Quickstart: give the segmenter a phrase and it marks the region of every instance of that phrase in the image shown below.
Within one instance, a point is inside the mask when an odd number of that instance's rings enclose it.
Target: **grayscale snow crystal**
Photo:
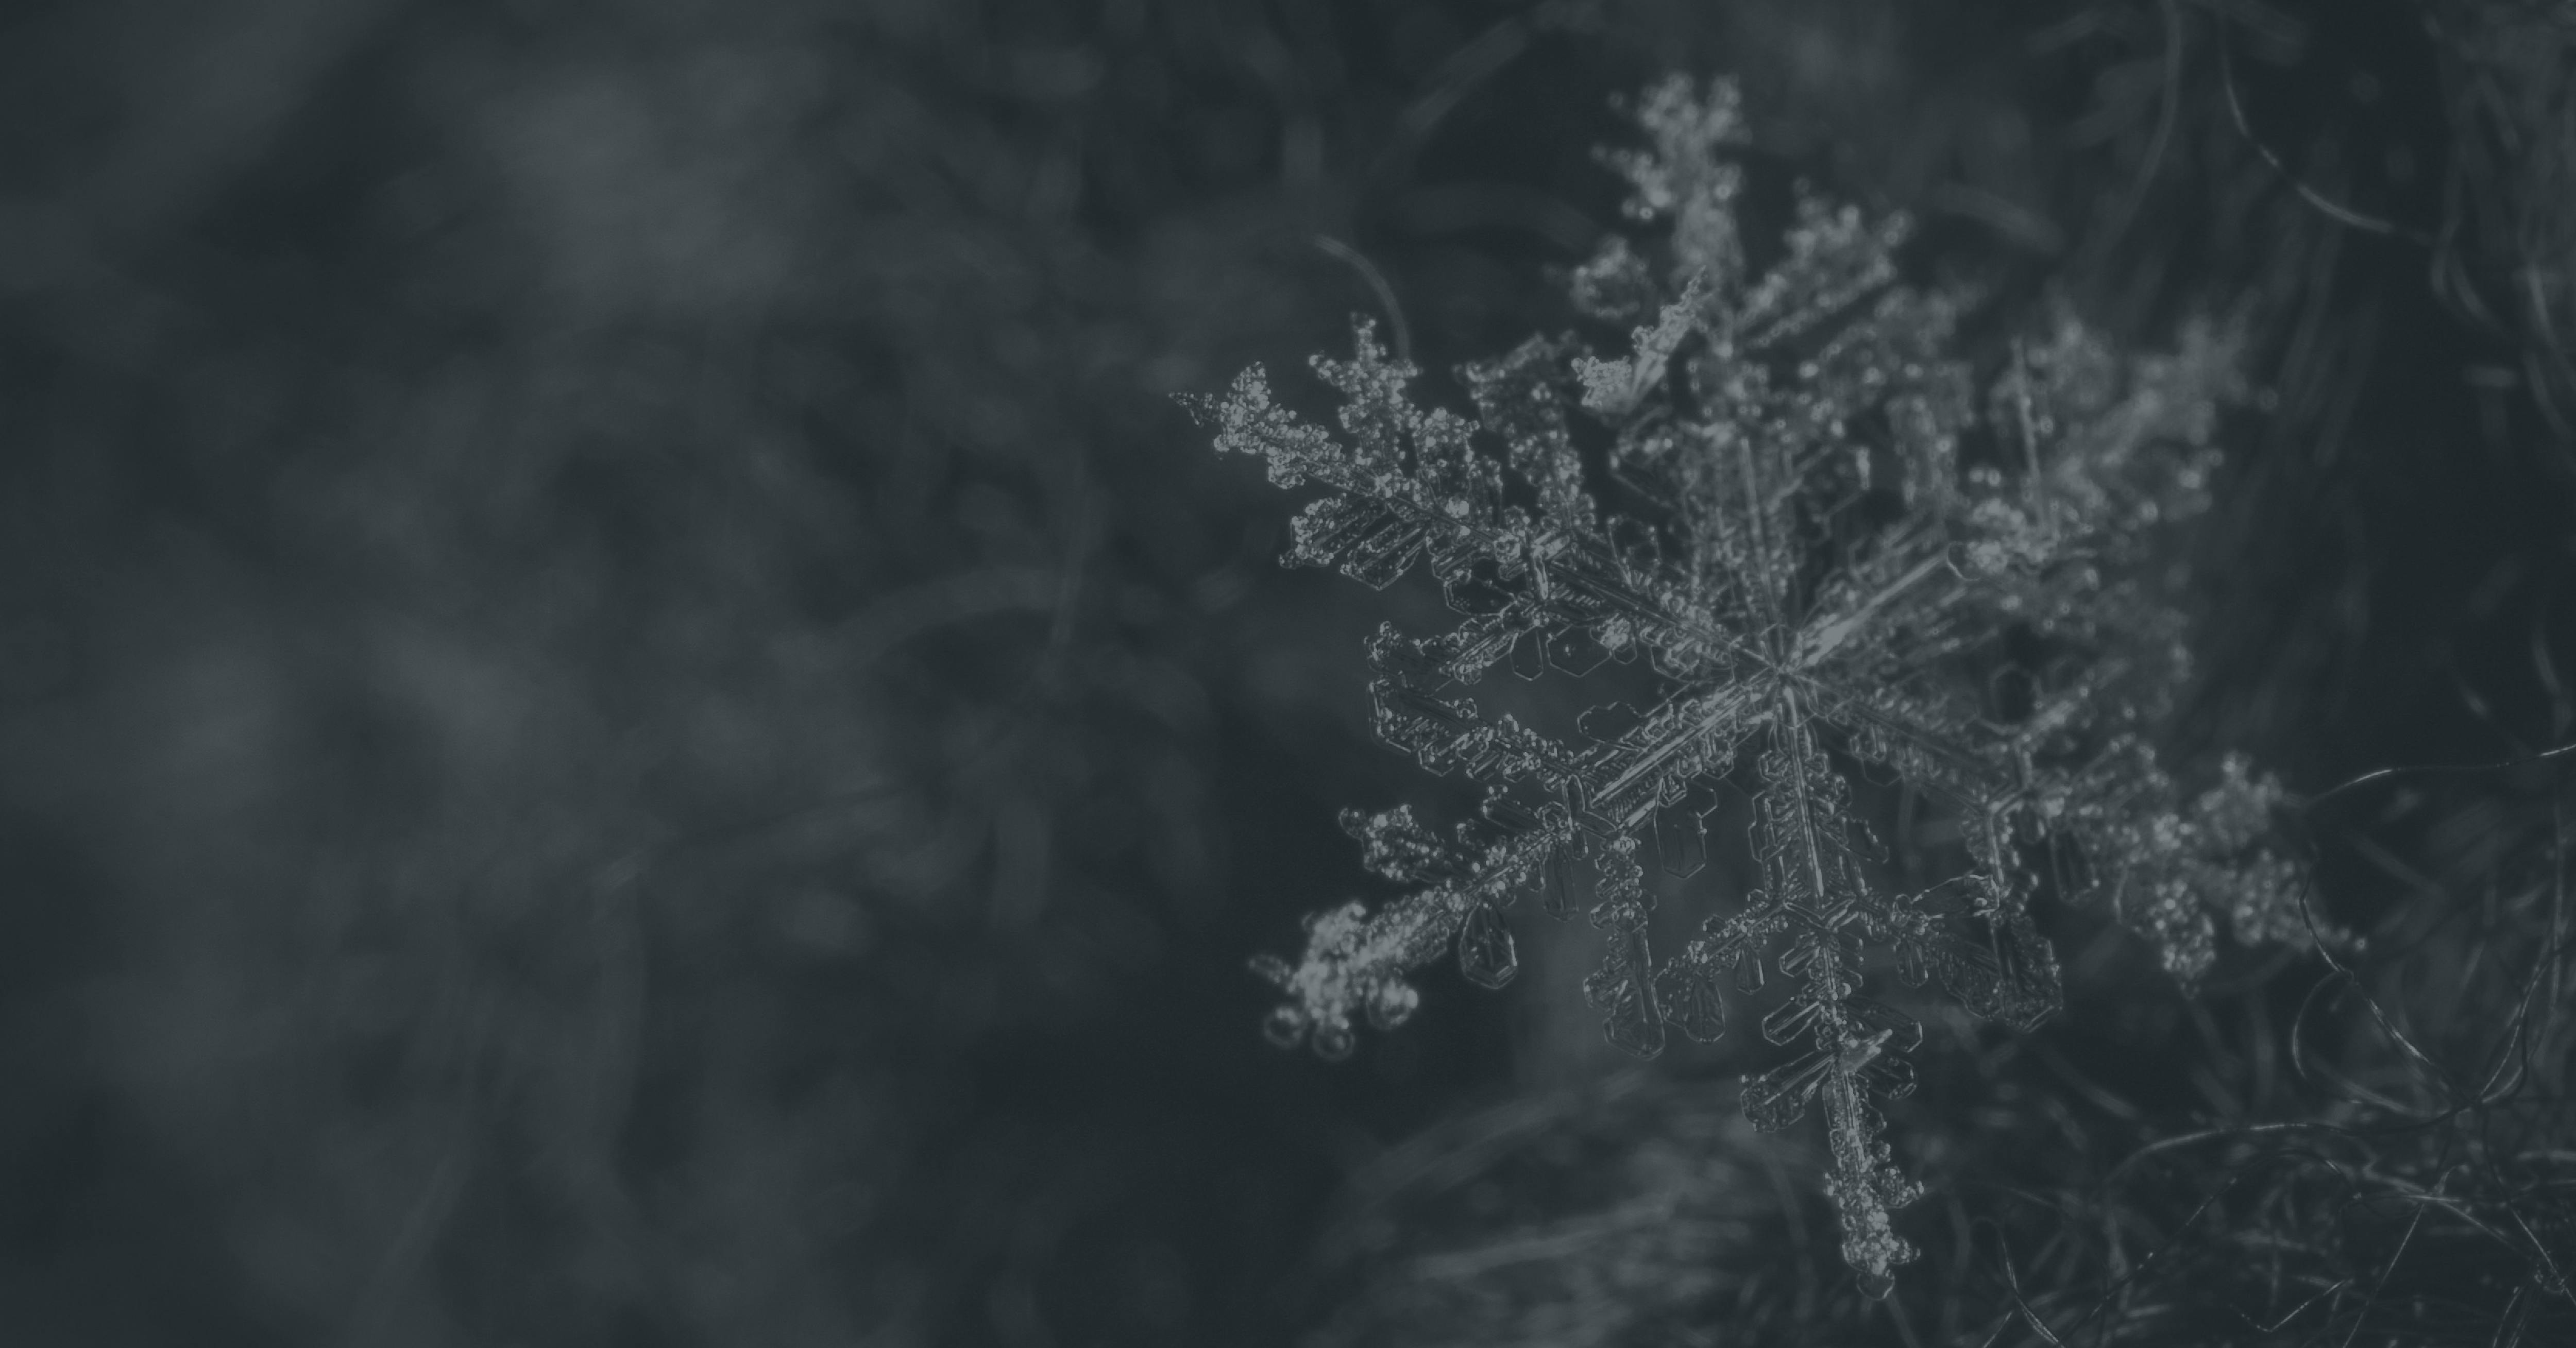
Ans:
[[[1634,329],[1625,354],[1593,355],[1572,339],[1538,339],[1461,372],[1474,419],[1408,398],[1415,374],[1357,322],[1351,358],[1312,362],[1341,400],[1338,435],[1283,408],[1259,367],[1192,406],[1226,452],[1259,455],[1276,486],[1323,489],[1296,519],[1288,563],[1333,568],[1377,588],[1426,565],[1463,621],[1430,636],[1383,627],[1369,645],[1376,733],[1435,773],[1461,773],[1484,788],[1482,819],[1444,836],[1403,808],[1344,816],[1373,870],[1412,889],[1374,911],[1355,901],[1310,917],[1302,956],[1255,963],[1287,995],[1266,1024],[1271,1039],[1344,1057],[1360,1022],[1392,1029],[1419,1004],[1409,973],[1450,953],[1471,982],[1499,988],[1518,967],[1505,909],[1526,890],[1559,916],[1583,894],[1607,950],[1584,990],[1617,1047],[1651,1057],[1672,1029],[1705,1042],[1727,1029],[1730,983],[1749,994],[1774,972],[1793,985],[1760,1032],[1799,1055],[1746,1081],[1742,1105],[1759,1128],[1786,1129],[1820,1101],[1847,1260],[1875,1296],[1915,1251],[1890,1224],[1919,1188],[1892,1164],[1877,1104],[1909,1093],[1919,1025],[1863,990],[1873,970],[1940,987],[1975,1015],[2029,1028],[2061,1006],[2057,960],[2028,913],[2044,860],[2063,894],[2103,893],[2186,983],[2212,963],[2219,917],[2244,941],[2304,937],[2292,868],[2263,845],[2280,788],[2232,756],[2218,784],[2192,800],[2159,765],[2149,739],[2187,672],[2181,616],[2148,554],[2151,533],[2206,506],[2220,410],[2243,397],[2236,326],[2194,321],[2170,355],[2124,355],[2059,306],[1980,389],[1953,336],[1968,299],[1901,284],[1894,258],[1908,227],[1802,193],[1778,259],[1755,274],[1738,233],[1742,133],[1734,88],[1670,79],[1637,105],[1647,147],[1603,156],[1631,184],[1630,218],[1667,229],[1654,254],[1616,236],[1570,278],[1579,310]],[[1704,802],[1721,779],[1749,792],[1759,886],[1709,916],[1677,951],[1650,952],[1645,857],[1686,874],[1703,854]],[[1487,712],[1472,693],[1496,667],[1580,678],[1611,661],[1646,665],[1660,694],[1641,710],[1600,706],[1571,741]],[[1948,882],[1902,894],[1871,870],[1880,850],[1853,797],[1864,767],[1953,820],[1964,867]],[[1607,473],[1638,509],[1605,511],[1576,448],[1576,415],[1605,430]]]

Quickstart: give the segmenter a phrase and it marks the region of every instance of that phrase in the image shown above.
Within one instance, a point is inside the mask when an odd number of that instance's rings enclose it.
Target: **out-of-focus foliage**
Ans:
[[[2564,6],[2500,0],[2459,0],[2425,5],[2425,28],[2437,51],[2452,139],[2444,214],[2436,227],[2391,220],[2389,227],[2421,241],[2434,252],[2435,284],[2462,316],[2519,347],[2518,360],[2487,375],[2489,384],[2524,388],[2560,442],[2576,440],[2576,268],[2576,168],[2566,151],[2576,120],[2576,15]]]
[[[1365,289],[1311,243],[1412,184],[1381,152],[1422,145],[1464,91],[1559,38],[1550,21],[1463,4],[1327,16],[1212,4],[655,3],[595,6],[129,2],[16,8],[1,22],[0,315],[0,551],[0,764],[10,909],[0,1322],[10,1343],[1100,1341],[1253,1344],[1280,1334],[1311,1211],[1368,1110],[1245,1060],[1258,993],[1238,976],[1269,888],[1325,883],[1338,855],[1237,827],[1358,744],[1291,641],[1333,613],[1268,581],[1266,528],[1162,396],[1256,355],[1312,344]]]

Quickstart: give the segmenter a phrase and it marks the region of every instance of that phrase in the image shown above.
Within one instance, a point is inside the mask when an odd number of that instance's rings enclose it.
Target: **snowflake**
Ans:
[[[1359,1020],[1392,1029],[1419,1005],[1407,974],[1451,952],[1469,981],[1498,988],[1518,966],[1504,909],[1526,890],[1561,917],[1584,889],[1607,951],[1584,987],[1614,1045],[1651,1057],[1671,1027],[1704,1042],[1727,1028],[1726,980],[1749,994],[1773,971],[1794,985],[1760,1030],[1800,1056],[1747,1080],[1742,1103],[1757,1127],[1785,1129],[1821,1099],[1846,1258],[1875,1294],[1914,1252],[1890,1220],[1919,1190],[1892,1164],[1877,1103],[1906,1095],[1919,1025],[1863,989],[1879,966],[1910,987],[1934,980],[1970,1012],[2024,1028],[2060,1007],[2056,958],[2028,915],[2043,858],[2062,889],[2107,892],[2186,982],[2210,965],[2217,913],[2248,941],[2302,933],[2287,867],[2261,845],[2278,787],[2230,757],[2219,786],[2187,803],[2147,740],[2187,672],[2181,619],[2150,562],[2153,532],[2206,506],[2218,413],[2243,396],[2234,326],[2193,322],[2169,356],[2121,354],[2060,305],[2037,337],[2015,343],[1984,391],[1954,351],[1968,297],[1902,285],[1895,260],[1908,228],[1802,192],[1780,257],[1756,273],[1738,234],[1741,129],[1734,90],[1675,79],[1652,89],[1635,110],[1649,146],[1603,156],[1631,185],[1630,218],[1666,225],[1663,269],[1619,236],[1570,276],[1575,305],[1596,320],[1636,324],[1624,354],[1592,355],[1574,338],[1540,339],[1460,371],[1475,417],[1411,401],[1415,374],[1357,322],[1351,359],[1313,361],[1340,401],[1338,435],[1283,408],[1258,367],[1193,407],[1225,451],[1261,456],[1275,485],[1324,489],[1295,520],[1289,564],[1331,567],[1376,588],[1425,565],[1463,621],[1428,637],[1383,627],[1369,645],[1376,733],[1435,773],[1459,773],[1484,787],[1482,818],[1443,836],[1404,809],[1344,815],[1372,870],[1412,890],[1373,911],[1356,901],[1311,917],[1302,958],[1255,962],[1287,995],[1265,1027],[1274,1040],[1347,1056]],[[1658,963],[1648,946],[1647,848],[1678,874],[1695,868],[1709,793],[1722,780],[1747,785],[1758,885]],[[1884,882],[1853,779],[1870,768],[1954,819],[1964,865],[1949,882],[1906,894]],[[1600,705],[1566,738],[1487,712],[1471,692],[1496,667],[1581,678],[1608,662],[1645,666],[1658,693],[1642,710]],[[1583,467],[1577,414],[1606,431],[1606,471],[1628,509],[1604,509]]]

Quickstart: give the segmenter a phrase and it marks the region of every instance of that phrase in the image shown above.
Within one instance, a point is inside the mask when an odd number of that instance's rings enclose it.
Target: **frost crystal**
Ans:
[[[1258,367],[1194,408],[1226,452],[1260,455],[1274,484],[1325,489],[1296,519],[1289,563],[1330,567],[1377,588],[1424,564],[1464,621],[1427,637],[1383,627],[1369,645],[1376,732],[1429,768],[1483,784],[1483,818],[1443,836],[1403,809],[1344,817],[1373,870],[1412,889],[1374,912],[1355,902],[1311,918],[1302,958],[1255,962],[1288,996],[1267,1026],[1274,1039],[1347,1055],[1358,1019],[1391,1027],[1417,1004],[1407,974],[1452,950],[1470,981],[1500,987],[1518,966],[1504,910],[1526,890],[1561,917],[1582,891],[1607,950],[1584,989],[1614,1045],[1652,1056],[1671,1027],[1702,1041],[1725,1032],[1729,1001],[1778,972],[1791,986],[1760,1028],[1798,1056],[1746,1080],[1742,1103],[1758,1127],[1787,1128],[1820,1100],[1848,1261],[1874,1293],[1915,1253],[1890,1220],[1919,1191],[1892,1163],[1876,1104],[1910,1092],[1917,1023],[1863,991],[1877,970],[1941,988],[1975,1014],[2028,1028],[2060,1006],[2057,961],[2027,911],[2044,860],[2061,893],[2104,892],[2186,981],[2212,960],[2216,913],[2245,941],[2302,935],[2285,865],[2262,850],[2276,787],[2231,757],[2219,785],[2187,801],[2146,740],[2184,674],[2181,620],[2147,566],[2150,531],[2204,507],[2218,410],[2242,396],[2233,328],[2197,322],[2170,356],[2119,353],[2061,306],[2044,330],[2014,343],[1984,387],[1953,350],[1964,299],[1899,284],[1894,258],[1907,226],[1802,194],[1779,260],[1753,275],[1738,240],[1737,97],[1672,80],[1637,105],[1649,147],[1603,156],[1631,185],[1630,218],[1665,225],[1662,272],[1619,237],[1571,277],[1578,309],[1635,328],[1618,354],[1542,338],[1460,372],[1476,419],[1410,401],[1415,375],[1358,322],[1352,358],[1313,363],[1341,399],[1339,437],[1283,409]],[[1747,789],[1759,884],[1659,961],[1650,949],[1646,854],[1678,876],[1699,865],[1710,789],[1724,779]],[[1471,692],[1497,666],[1580,679],[1608,662],[1645,666],[1658,693],[1642,708],[1597,706],[1570,740],[1486,711]],[[1957,875],[1921,893],[1891,886],[1853,786],[1865,767],[1927,807],[1956,843]],[[1603,510],[1574,441],[1578,412],[1607,431],[1607,472],[1633,510]]]

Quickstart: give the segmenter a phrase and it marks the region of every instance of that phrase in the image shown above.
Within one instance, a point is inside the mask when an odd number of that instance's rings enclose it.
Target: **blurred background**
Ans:
[[[1291,503],[1208,447],[1168,398],[1337,346],[1383,282],[1425,364],[1442,368],[1572,321],[1549,280],[1617,222],[1612,97],[1668,70],[1741,75],[1767,156],[1873,208],[1913,210],[1936,247],[2005,287],[2067,286],[2103,324],[2153,343],[2192,305],[2254,302],[2273,414],[2244,429],[2205,549],[2204,678],[2174,752],[2243,744],[2305,792],[2386,763],[2517,758],[2566,734],[2570,297],[2565,14],[2501,2],[1690,0],[625,0],[20,0],[0,15],[0,1075],[0,1340],[12,1344],[1244,1344],[1471,1341],[1475,1300],[1425,1305],[1367,1284],[1369,1260],[1527,1208],[1712,1189],[1772,1222],[1817,1221],[1711,1087],[1656,1105],[1719,1058],[1635,1075],[1602,1047],[1557,944],[1498,998],[1435,974],[1424,1015],[1337,1069],[1265,1048],[1248,956],[1292,944],[1300,912],[1375,886],[1334,816],[1439,790],[1369,739],[1362,638],[1429,601],[1276,567]],[[2523,862],[2557,816],[2545,765],[2341,797],[2319,826],[2323,904],[2359,926]],[[1592,1310],[1532,1342],[1692,1341],[1765,1247],[1662,1215],[1685,1249],[1560,1293]],[[2173,1055],[2194,1014],[2112,954],[2112,1008],[2058,1030],[2061,1060]],[[2213,1109],[2184,1066],[2146,1066],[2127,1089],[2139,1119]],[[1459,1201],[1407,1208],[1386,1195],[1425,1182]],[[1451,1259],[1408,1285],[1516,1266]],[[1462,1187],[1506,1155],[1519,1187]]]

